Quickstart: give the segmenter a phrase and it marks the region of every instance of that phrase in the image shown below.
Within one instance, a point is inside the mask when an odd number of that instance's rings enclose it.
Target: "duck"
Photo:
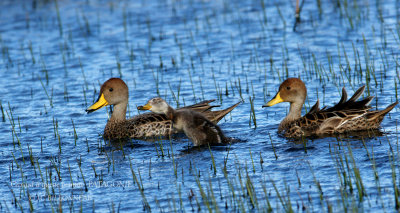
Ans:
[[[183,131],[188,138],[193,142],[194,146],[210,145],[227,143],[228,141],[219,126],[212,122],[202,114],[189,108],[176,110],[169,105],[165,100],[159,97],[156,97],[149,100],[146,105],[138,107],[138,110],[149,110],[155,113],[165,115],[172,121],[172,127],[178,131]]]
[[[104,129],[103,137],[109,140],[134,138],[135,139],[148,139],[162,137],[168,137],[171,135],[179,132],[172,128],[172,121],[164,115],[152,112],[140,114],[126,120],[126,116],[129,94],[128,86],[121,78],[110,78],[102,84],[97,101],[85,110],[88,114],[100,109],[105,106],[111,105],[113,108],[112,113]],[[214,123],[218,123],[222,118],[240,104],[239,102],[225,109],[216,111],[211,111],[211,109],[218,106],[209,105],[215,100],[208,100],[195,104],[180,108],[181,109],[190,109],[204,115],[209,120]]]
[[[313,136],[319,137],[361,131],[378,130],[385,115],[393,109],[399,103],[397,101],[391,104],[386,108],[382,110],[371,110],[372,107],[368,105],[374,97],[370,96],[358,101],[359,97],[364,93],[365,85],[361,87],[355,92],[351,98],[347,100],[347,93],[344,87],[342,89],[342,95],[340,101],[334,106],[329,108],[325,107],[321,109],[319,107],[319,99],[306,115],[301,116],[301,110],[306,98],[307,92],[306,86],[302,80],[298,78],[288,78],[280,85],[279,90],[271,100],[261,107],[269,107],[282,102],[290,102],[290,107],[289,112],[285,118],[280,122],[278,129],[278,133],[288,138],[299,138]]]

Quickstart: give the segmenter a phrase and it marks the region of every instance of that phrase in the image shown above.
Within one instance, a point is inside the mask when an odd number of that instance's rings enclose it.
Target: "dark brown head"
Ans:
[[[102,84],[100,91],[99,96],[96,102],[86,110],[89,114],[90,113],[108,105],[116,105],[122,103],[124,104],[128,102],[129,94],[128,88],[124,81],[119,78],[111,78]]]
[[[307,92],[305,85],[300,79],[296,78],[288,78],[280,85],[278,93],[277,93],[273,99],[263,106],[263,107],[267,107],[272,106],[278,103],[284,102],[297,103],[303,104],[306,98]]]

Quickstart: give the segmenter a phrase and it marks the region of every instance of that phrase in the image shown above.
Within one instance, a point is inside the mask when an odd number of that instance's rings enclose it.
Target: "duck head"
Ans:
[[[119,78],[111,78],[102,84],[100,91],[99,96],[97,100],[93,105],[86,109],[86,112],[89,113],[93,112],[105,106],[110,105],[127,105],[129,96],[129,93],[128,88],[124,81]]]
[[[300,104],[300,106],[304,103],[307,94],[307,90],[304,83],[300,79],[296,78],[288,78],[280,85],[279,90],[275,96],[266,104],[261,107],[269,107],[282,102],[288,102],[296,104]]]
[[[155,113],[160,114],[168,114],[169,106],[166,102],[166,101],[159,97],[157,97],[149,100],[146,105],[142,106],[140,106],[136,109],[141,110],[149,110]]]

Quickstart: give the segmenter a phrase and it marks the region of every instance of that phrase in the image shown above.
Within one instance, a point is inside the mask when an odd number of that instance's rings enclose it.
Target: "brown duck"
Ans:
[[[304,83],[299,78],[289,78],[280,85],[279,90],[273,99],[262,107],[269,107],[282,102],[290,102],[290,108],[289,113],[281,122],[277,131],[286,137],[293,138],[299,138],[305,136],[318,136],[344,133],[349,132],[370,130],[379,129],[381,123],[385,115],[393,109],[399,102],[393,103],[383,110],[369,110],[373,107],[368,106],[374,97],[370,96],[357,102],[357,99],[364,93],[365,86],[360,87],[348,101],[347,98],[347,93],[344,87],[342,90],[342,96],[339,102],[334,107],[319,109],[319,101],[313,106],[307,114],[301,117],[301,110],[302,106],[305,102],[307,91]]]
[[[204,116],[203,114],[187,108],[185,109],[179,109],[175,110],[170,106],[161,98],[157,97],[148,101],[146,105],[137,107],[140,110],[149,110],[155,113],[165,115],[172,121],[172,125],[175,130],[184,132],[189,139],[191,139],[195,146],[210,144],[219,144],[228,142],[224,135],[219,127]]]
[[[126,114],[129,95],[128,88],[124,81],[118,78],[112,78],[103,83],[100,90],[99,96],[96,102],[86,110],[88,114],[108,105],[113,105],[113,112],[105,127],[103,137],[107,139],[112,139],[135,138],[140,139],[164,136],[166,137],[174,133],[178,133],[172,128],[172,122],[165,115],[154,113],[146,113],[135,116],[129,119],[126,119]],[[226,109],[217,111],[210,111],[214,106],[209,105],[209,103],[215,100],[208,100],[192,105],[184,107],[183,108],[191,109],[204,115],[208,119],[214,123],[218,123],[223,117],[234,109],[240,102]]]

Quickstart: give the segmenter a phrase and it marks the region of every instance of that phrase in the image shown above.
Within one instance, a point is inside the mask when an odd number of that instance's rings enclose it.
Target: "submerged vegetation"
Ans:
[[[280,82],[289,77],[299,77],[306,83],[308,94],[303,110],[304,115],[319,98],[321,106],[338,103],[342,86],[353,92],[362,85],[366,85],[365,96],[375,96],[371,107],[386,106],[398,100],[398,86],[400,82],[400,4],[398,0],[349,1],[345,0],[329,1],[189,1],[92,1],[32,0],[25,4],[9,0],[0,2],[0,66],[1,72],[0,97],[2,149],[1,162],[2,199],[0,205],[1,211],[86,211],[90,209],[113,212],[126,210],[165,212],[245,212],[249,211],[264,212],[309,212],[398,211],[400,207],[400,186],[398,122],[398,106],[382,122],[382,133],[369,132],[362,136],[308,139],[295,143],[277,135],[277,128],[282,117],[287,111],[287,105],[262,111],[261,107],[277,92]],[[109,143],[100,136],[111,109],[87,116],[84,110],[96,101],[100,84],[110,77],[120,77],[128,84],[130,95],[127,116],[131,117],[139,113],[136,106],[155,96],[163,97],[172,107],[180,107],[208,99],[214,99],[225,108],[240,101],[244,102],[218,123],[226,134],[242,141],[224,146],[194,148],[186,137],[180,137],[150,141],[133,140],[123,143]]]

